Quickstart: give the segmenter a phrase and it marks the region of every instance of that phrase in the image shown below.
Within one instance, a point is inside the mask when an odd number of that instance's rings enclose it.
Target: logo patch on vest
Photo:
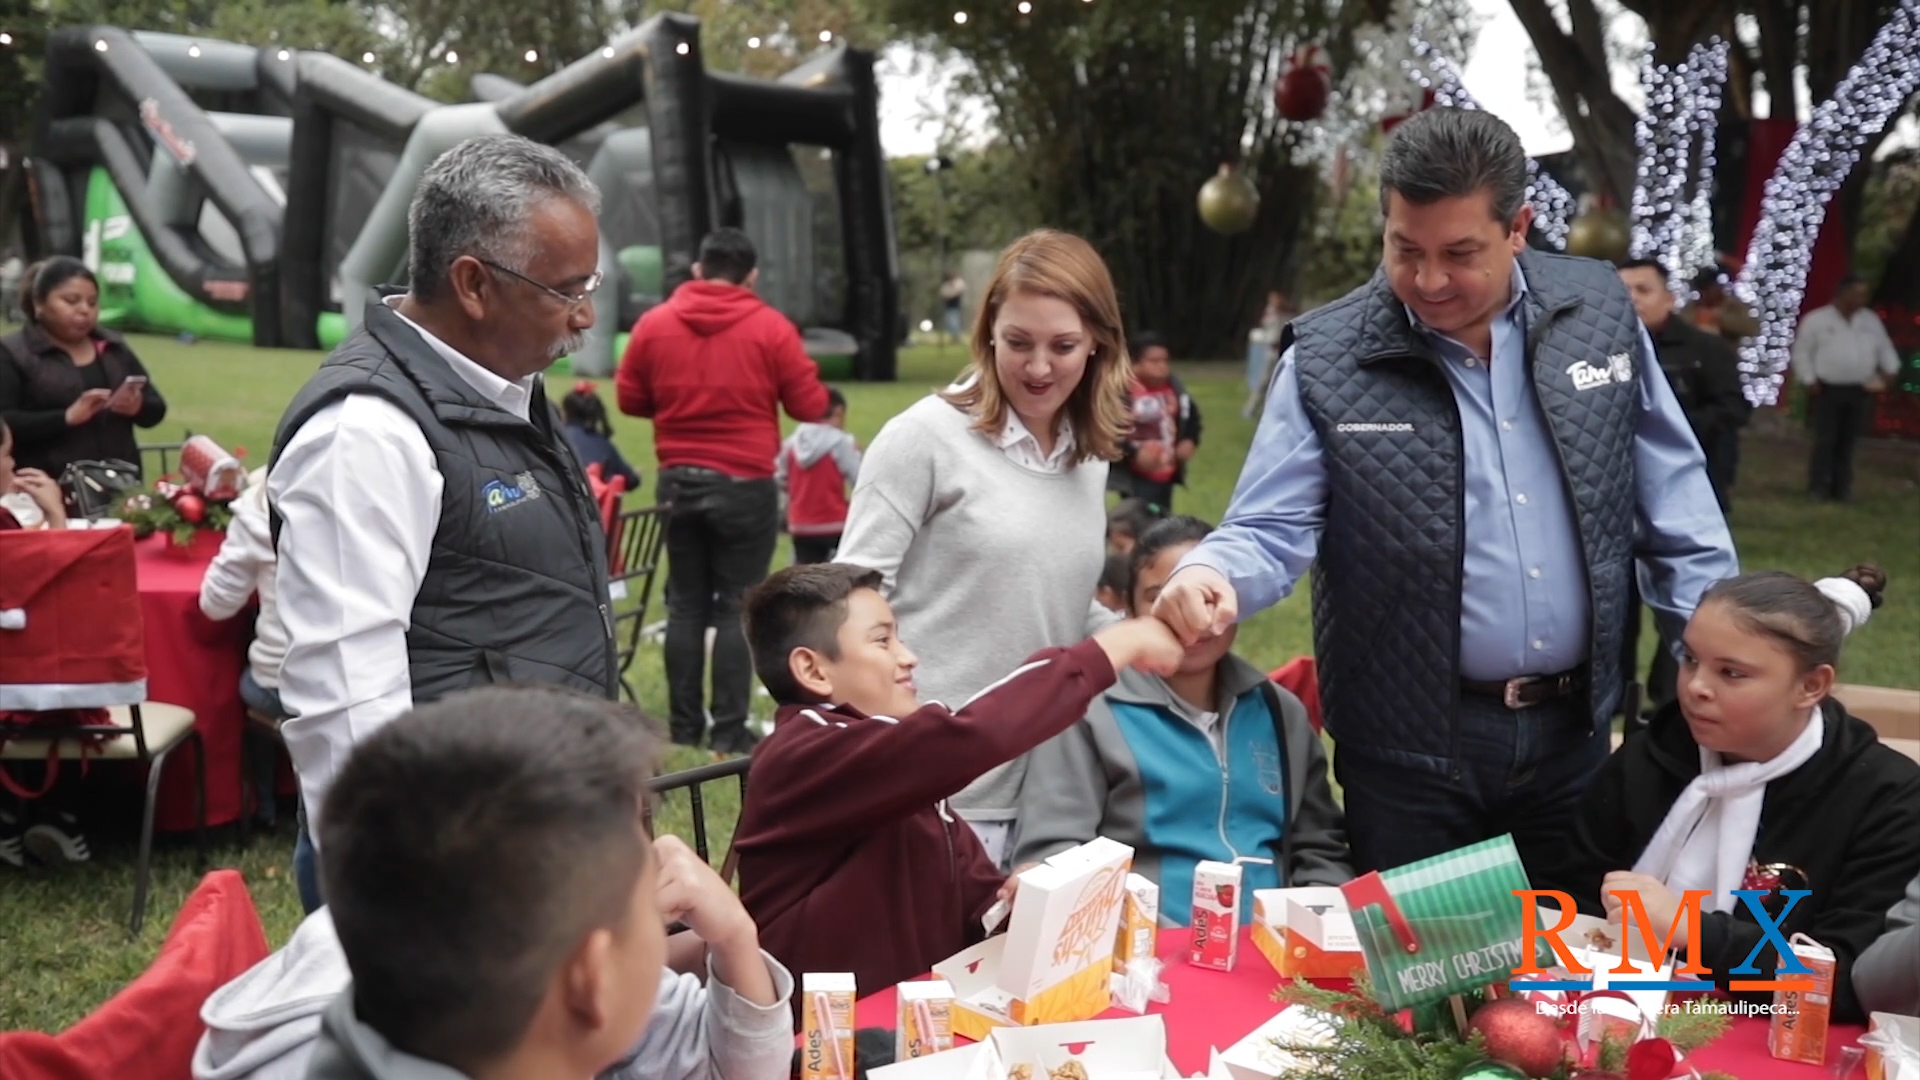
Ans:
[[[489,514],[498,513],[540,498],[542,493],[536,477],[528,470],[514,476],[511,482],[497,479],[488,482],[480,489],[484,504]]]
[[[1336,424],[1335,429],[1337,433],[1413,433],[1416,427],[1410,422],[1343,422]]]
[[[1630,354],[1624,352],[1611,355],[1605,366],[1597,366],[1585,361],[1576,362],[1565,369],[1572,380],[1577,391],[1584,391],[1608,385],[1630,383],[1634,377],[1634,370]]]

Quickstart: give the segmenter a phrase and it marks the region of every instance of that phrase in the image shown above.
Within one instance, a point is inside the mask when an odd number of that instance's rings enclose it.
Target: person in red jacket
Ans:
[[[862,454],[854,437],[845,430],[847,403],[841,391],[829,387],[829,414],[819,423],[802,424],[782,443],[776,466],[776,479],[788,497],[788,531],[792,535],[795,564],[832,562],[844,532],[849,506],[848,489],[857,479]]]
[[[1090,703],[1128,665],[1165,676],[1179,666],[1185,651],[1158,620],[1136,619],[1114,624],[1070,649],[1049,648],[957,708],[919,703],[912,676],[918,660],[902,641],[876,571],[841,563],[796,565],[779,571],[748,595],[745,618],[756,671],[780,706],[774,731],[756,750],[735,838],[743,902],[759,927],[762,947],[794,972],[852,972],[862,995],[918,975],[987,934],[982,918],[1008,882],[971,831],[944,802],[979,775],[1072,727]]]
[[[802,422],[819,421],[828,412],[828,394],[792,323],[754,294],[756,254],[750,239],[738,229],[722,228],[703,239],[692,280],[678,287],[665,303],[645,313],[635,326],[616,378],[618,406],[625,414],[652,419],[658,465],[657,498],[673,507],[666,529],[668,622],[664,650],[669,693],[671,738],[677,744],[698,745],[706,730],[706,630],[714,627],[711,715],[713,751],[745,754],[755,741],[746,726],[753,673],[738,620],[742,595],[767,576],[779,531],[779,497],[773,474],[780,442],[779,410]]]

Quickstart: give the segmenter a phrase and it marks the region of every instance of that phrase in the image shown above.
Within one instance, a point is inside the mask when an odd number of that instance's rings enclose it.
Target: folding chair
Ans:
[[[638,699],[627,674],[637,654],[664,545],[664,525],[671,506],[664,504],[617,513],[608,532],[611,598],[618,609],[614,620],[617,645],[617,661],[622,688],[629,700],[637,704]]]
[[[201,864],[205,864],[206,756],[190,709],[146,701],[147,671],[131,529],[122,527],[108,530],[0,531],[0,562],[9,572],[0,576],[0,711],[47,714],[76,710],[107,710],[102,722],[97,711],[49,722],[9,726],[0,742],[0,761],[45,761],[50,771],[64,761],[136,761],[148,768],[131,928],[136,935],[143,925],[150,884],[152,830],[160,775],[172,751],[183,742],[193,742],[196,766],[197,842]]]
[[[31,727],[31,736],[11,738],[0,746],[0,761],[49,761],[50,757],[63,761],[135,761],[148,768],[140,834],[130,933],[138,935],[143,925],[150,890],[152,838],[158,788],[163,769],[172,751],[184,742],[190,742],[194,751],[196,807],[196,844],[198,865],[204,868],[207,860],[206,829],[206,770],[204,746],[192,711],[175,705],[150,702],[109,708],[107,724]]]
[[[711,845],[708,838],[706,808],[702,793],[703,784],[737,776],[742,802],[745,796],[751,757],[740,757],[657,777],[648,786],[657,799],[682,790],[688,791],[694,834],[694,846],[701,859],[711,865]],[[731,831],[727,839],[727,849],[719,870],[721,877],[730,884],[734,882],[738,866],[737,853],[733,850]],[[653,800],[649,800],[643,812],[644,825],[650,837],[653,833]]]

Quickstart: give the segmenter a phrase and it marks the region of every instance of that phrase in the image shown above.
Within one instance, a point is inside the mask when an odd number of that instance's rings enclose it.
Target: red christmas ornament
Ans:
[[[1565,1063],[1567,1052],[1560,1028],[1553,1018],[1539,1013],[1532,1003],[1516,998],[1507,998],[1488,1003],[1475,1012],[1469,1024],[1469,1029],[1480,1033],[1484,1039],[1485,1051],[1490,1058],[1514,1066],[1531,1078],[1543,1078],[1554,1074]]]
[[[1317,45],[1303,45],[1294,51],[1284,72],[1275,84],[1274,95],[1277,108],[1284,118],[1297,122],[1311,121],[1323,115],[1329,102],[1332,90],[1330,60],[1325,50]]]
[[[1651,1038],[1634,1043],[1628,1050],[1626,1059],[1627,1071],[1627,1080],[1669,1080],[1679,1062],[1679,1054],[1671,1042],[1662,1038]]]
[[[177,496],[173,502],[176,510],[184,521],[197,525],[205,521],[206,513],[206,502],[199,496],[188,491]]]

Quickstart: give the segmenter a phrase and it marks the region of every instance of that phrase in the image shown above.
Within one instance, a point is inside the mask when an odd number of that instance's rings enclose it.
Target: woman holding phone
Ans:
[[[75,461],[118,459],[139,467],[140,457],[133,427],[151,428],[164,420],[167,405],[140,362],[120,336],[98,326],[99,292],[95,275],[79,260],[61,255],[28,268],[19,304],[28,323],[23,330],[0,339],[0,415],[14,434],[14,456],[19,467],[38,469],[56,479]]]

